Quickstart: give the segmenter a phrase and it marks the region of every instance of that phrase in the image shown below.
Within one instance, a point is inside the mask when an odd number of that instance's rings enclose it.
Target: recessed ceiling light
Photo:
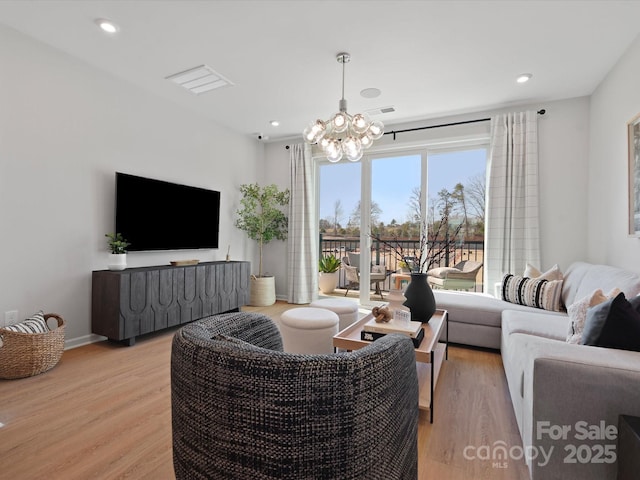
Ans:
[[[376,88],[364,88],[360,93],[361,96],[365,98],[375,98],[381,95],[381,93],[380,89]]]
[[[119,31],[119,27],[116,24],[109,20],[105,19],[96,19],[95,22],[104,32],[108,33],[113,34]]]
[[[519,83],[525,83],[528,81],[532,78],[532,74],[528,73],[526,73],[518,76],[516,80],[518,84]]]
[[[276,120],[272,120],[271,122],[270,120],[270,124],[275,127],[276,127],[280,125],[280,122]]]

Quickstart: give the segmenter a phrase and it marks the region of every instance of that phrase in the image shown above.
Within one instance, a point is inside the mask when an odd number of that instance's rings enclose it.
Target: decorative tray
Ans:
[[[191,260],[184,260],[174,261],[170,261],[171,266],[178,266],[195,265],[199,263],[199,259],[195,259]]]

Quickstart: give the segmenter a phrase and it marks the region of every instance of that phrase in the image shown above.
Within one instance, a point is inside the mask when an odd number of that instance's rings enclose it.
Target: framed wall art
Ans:
[[[627,123],[628,137],[628,158],[629,180],[629,235],[637,237],[640,237],[640,113]]]

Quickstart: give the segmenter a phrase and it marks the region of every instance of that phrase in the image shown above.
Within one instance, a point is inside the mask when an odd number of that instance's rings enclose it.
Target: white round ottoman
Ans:
[[[285,352],[292,353],[317,354],[334,353],[332,337],[338,333],[339,318],[337,314],[324,308],[300,307],[287,310],[281,314],[279,326],[283,341],[283,348]]]
[[[337,314],[339,318],[339,330],[341,331],[358,320],[358,304],[352,300],[340,298],[326,298],[316,300],[310,303],[310,307],[323,308],[330,310]]]

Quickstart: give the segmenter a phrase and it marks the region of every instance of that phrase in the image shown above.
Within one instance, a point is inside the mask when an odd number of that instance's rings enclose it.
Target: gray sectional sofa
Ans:
[[[558,313],[509,303],[487,295],[468,293],[435,291],[437,306],[449,310],[450,342],[500,349],[514,411],[522,439],[525,456],[533,480],[548,479],[616,479],[617,437],[618,416],[622,414],[640,416],[640,352],[566,343],[570,320],[566,312]],[[640,277],[634,273],[614,267],[577,262],[567,269],[564,275],[562,294],[564,304],[569,305],[600,288],[605,294],[618,287],[628,298],[640,294]]]

